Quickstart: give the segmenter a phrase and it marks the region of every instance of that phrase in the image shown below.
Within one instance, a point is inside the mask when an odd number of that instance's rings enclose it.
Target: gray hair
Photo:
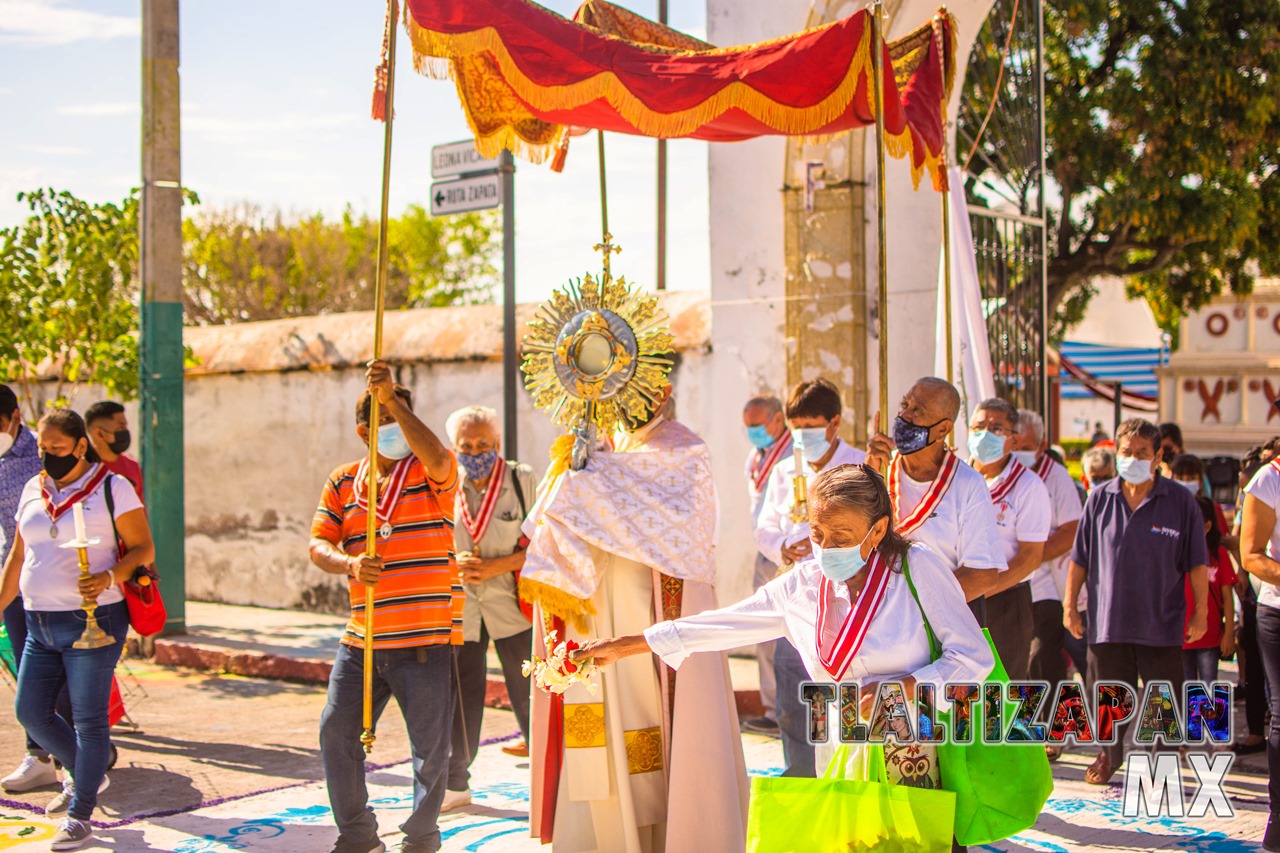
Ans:
[[[445,430],[451,444],[456,446],[458,435],[463,427],[478,424],[484,424],[490,427],[499,438],[501,437],[501,423],[495,410],[489,407],[474,405],[456,410],[448,416],[445,426]]]
[[[1037,412],[1027,409],[1019,409],[1017,422],[1019,430],[1024,433],[1029,429],[1033,431],[1037,444],[1042,443],[1045,437],[1045,427],[1043,419]]]
[[[769,418],[783,411],[783,407],[782,403],[778,397],[771,395],[760,395],[752,398],[745,404],[743,410],[744,414],[754,406],[759,406],[765,408]]]
[[[1097,475],[1108,471],[1114,473],[1116,469],[1115,455],[1110,449],[1102,447],[1092,447],[1083,453],[1081,460],[1083,470],[1091,482],[1097,480]]]
[[[1010,422],[1010,427],[1016,432],[1019,428],[1019,410],[1013,406],[1010,402],[1000,398],[989,398],[980,402],[975,411],[985,410],[1003,413]]]
[[[1115,438],[1117,449],[1122,439],[1132,436],[1149,441],[1152,451],[1159,450],[1161,443],[1161,432],[1155,424],[1142,418],[1131,418],[1122,422],[1117,429]]]

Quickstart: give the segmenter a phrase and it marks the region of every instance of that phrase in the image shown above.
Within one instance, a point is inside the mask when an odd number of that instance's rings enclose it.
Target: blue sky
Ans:
[[[348,204],[360,211],[377,212],[383,127],[368,115],[385,5],[379,0],[311,0],[307,3],[233,0],[187,0],[181,7],[181,79],[183,103],[183,180],[210,209],[247,201],[288,214],[320,210],[335,216]],[[0,0],[0,211],[0,227],[18,223],[27,212],[13,197],[21,190],[50,185],[95,200],[118,199],[139,182],[140,2],[113,0]],[[574,140],[564,174],[518,160],[516,190],[518,298],[539,301],[563,281],[600,266],[590,247],[599,239],[598,177],[593,136]],[[427,79],[413,72],[406,37],[400,31],[391,209],[394,214],[410,203],[428,204],[430,147],[469,136],[452,83]],[[655,142],[612,134],[606,138],[611,229],[626,251],[614,261],[615,273],[652,287],[655,267]],[[709,286],[706,144],[679,140],[669,144],[668,283],[672,289],[703,289]],[[701,0],[671,0],[672,25],[698,36],[705,34],[705,6]],[[622,5],[656,18],[657,0],[620,0]],[[554,11],[570,16],[578,0],[543,0]]]

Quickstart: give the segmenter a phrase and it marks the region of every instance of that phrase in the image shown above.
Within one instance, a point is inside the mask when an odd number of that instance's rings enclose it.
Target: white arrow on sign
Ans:
[[[440,178],[499,169],[499,160],[482,157],[476,150],[473,140],[464,140],[457,142],[433,147],[431,156],[432,170],[431,174],[433,178]]]
[[[493,173],[451,181],[435,183],[431,185],[431,215],[440,216],[497,207],[502,203],[501,180],[499,174]]]

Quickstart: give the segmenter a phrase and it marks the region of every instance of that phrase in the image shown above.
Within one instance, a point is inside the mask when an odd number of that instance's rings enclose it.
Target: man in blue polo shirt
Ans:
[[[1101,681],[1121,681],[1137,687],[1139,682],[1168,681],[1180,696],[1182,681],[1181,649],[1184,641],[1195,641],[1207,631],[1207,550],[1200,510],[1192,493],[1160,476],[1154,466],[1161,439],[1156,425],[1141,419],[1123,421],[1116,433],[1118,478],[1091,491],[1075,536],[1067,583],[1063,625],[1077,638],[1086,636],[1077,606],[1080,589],[1087,584],[1088,644],[1087,665],[1089,686]],[[1128,725],[1119,726],[1115,745],[1105,747],[1084,775],[1090,784],[1106,784],[1123,763]],[[1195,602],[1191,619],[1186,619],[1185,575],[1189,573]]]

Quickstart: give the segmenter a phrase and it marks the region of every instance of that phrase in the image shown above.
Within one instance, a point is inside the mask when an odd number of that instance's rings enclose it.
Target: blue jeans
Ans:
[[[777,686],[776,703],[776,712],[783,748],[785,767],[783,776],[816,778],[816,763],[814,746],[808,742],[809,718],[809,706],[800,698],[800,683],[810,679],[799,654],[789,640],[781,638],[774,643],[774,666]]]
[[[397,699],[409,734],[414,775],[414,806],[412,814],[400,827],[408,843],[420,844],[437,851],[442,842],[437,822],[445,792],[453,708],[453,646],[433,645],[402,649],[374,650],[373,717],[375,727],[391,696]],[[321,754],[332,811],[343,843],[358,844],[378,839],[377,821],[369,807],[362,746],[363,650],[343,644],[339,648],[330,677],[327,702],[321,717],[320,734]]]
[[[96,608],[98,625],[116,642],[100,649],[73,649],[73,644],[84,632],[85,611],[26,611],[27,638],[20,669],[15,706],[18,721],[35,741],[44,746],[71,774],[77,785],[69,810],[70,817],[88,821],[96,804],[97,792],[109,764],[109,707],[112,678],[123,647],[129,624],[127,605],[123,601]],[[64,686],[68,690],[74,715],[74,728],[56,713],[55,706]]]
[[[1184,649],[1182,653],[1184,680],[1210,683],[1217,680],[1220,656],[1218,647],[1198,649]]]

